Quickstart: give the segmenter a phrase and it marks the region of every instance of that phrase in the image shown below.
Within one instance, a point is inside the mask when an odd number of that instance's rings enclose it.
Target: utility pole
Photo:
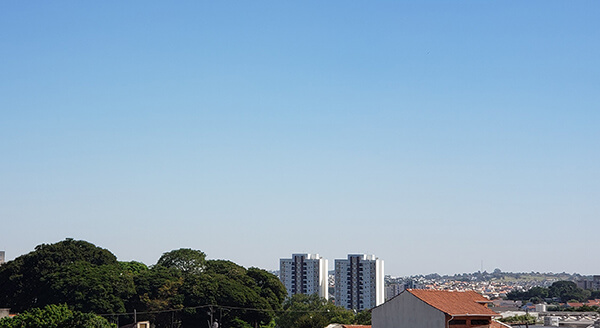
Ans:
[[[213,328],[214,321],[213,317],[214,311],[213,306],[210,306],[209,309],[210,321],[208,323],[208,328]]]

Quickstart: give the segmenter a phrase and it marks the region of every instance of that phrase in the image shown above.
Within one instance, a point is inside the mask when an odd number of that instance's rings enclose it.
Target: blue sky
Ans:
[[[121,259],[153,264],[163,252],[183,247],[203,250],[211,258],[229,259],[243,265],[277,270],[279,258],[302,252],[319,253],[331,261],[351,253],[375,254],[384,260],[387,274],[456,273],[485,270],[600,273],[600,263],[590,256],[600,227],[600,41],[599,1],[368,1],[236,2],[183,1],[176,4],[152,1],[54,2],[11,2],[0,3],[0,218],[3,226],[0,247],[10,259],[30,251],[38,244],[56,242],[67,237],[86,240],[112,251]]]

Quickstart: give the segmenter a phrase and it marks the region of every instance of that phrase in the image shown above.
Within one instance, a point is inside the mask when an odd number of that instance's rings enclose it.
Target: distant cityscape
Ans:
[[[441,290],[450,291],[475,291],[490,300],[506,300],[508,293],[526,291],[534,287],[542,287],[547,288],[557,281],[574,281],[580,289],[600,291],[600,275],[590,276],[565,273],[542,273],[538,272],[522,273],[502,272],[499,268],[490,273],[484,271],[442,276],[438,274],[420,275],[404,277],[396,277],[384,274],[384,261],[374,255],[356,254],[349,254],[346,259],[335,259],[334,270],[328,271],[328,261],[317,254],[298,253],[289,258],[280,259],[280,270],[272,272],[278,276],[288,291],[288,297],[297,294],[315,294],[332,301],[337,305],[349,309],[360,311],[378,306],[409,289]],[[497,301],[493,304],[498,307],[504,306],[517,309],[524,306],[521,302]],[[536,308],[529,305],[531,309]]]

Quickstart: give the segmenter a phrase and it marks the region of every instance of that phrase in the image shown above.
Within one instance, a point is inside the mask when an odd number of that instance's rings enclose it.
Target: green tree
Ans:
[[[198,274],[204,272],[206,265],[206,255],[202,251],[183,248],[182,249],[174,250],[163,254],[158,261],[156,265],[171,268],[177,269],[185,273]]]
[[[71,239],[66,240],[53,244],[43,244],[36,247],[34,251],[6,263],[0,267],[0,304],[5,307],[11,307],[13,311],[20,312],[30,308],[42,307],[49,304],[63,303],[65,300],[58,299],[52,284],[56,282],[52,279],[52,275],[75,263],[85,262],[95,266],[111,265],[118,266],[117,258],[108,250],[97,247],[90,243]]]
[[[230,261],[219,260],[207,261],[203,252],[189,249],[180,249],[163,254],[156,265],[149,268],[140,262],[118,262],[112,253],[86,242],[69,239],[55,244],[38,246],[34,251],[0,267],[0,305],[21,312],[30,308],[38,308],[46,305],[64,303],[72,310],[100,313],[118,313],[138,311],[138,319],[150,320],[157,328],[177,326],[182,323],[185,327],[205,326],[210,317],[208,305],[212,305],[214,318],[219,318],[222,326],[243,328],[272,325],[275,313],[280,310],[287,293],[283,285],[277,277],[263,270],[255,268],[246,269]],[[344,315],[332,310],[332,314]]]
[[[202,264],[203,270],[193,270],[189,266],[171,265],[164,261],[133,277],[138,291],[132,304],[141,312],[146,311],[156,312],[171,310],[180,310],[176,312],[146,315],[147,319],[152,321],[157,327],[169,327],[173,321],[181,322],[185,328],[199,326],[204,328],[210,319],[210,309],[207,305],[213,305],[213,318],[220,321],[221,326],[234,327],[251,327],[267,325],[273,321],[275,311],[281,309],[281,304],[287,295],[285,288],[276,276],[263,270],[254,268],[248,269],[226,260],[207,260]],[[169,251],[169,261],[179,255]],[[245,310],[241,308],[250,308],[254,310]]]
[[[110,324],[105,318],[89,313],[85,313],[77,311],[71,311],[66,304],[60,305],[48,305],[43,308],[34,308],[20,314],[13,318],[6,318],[0,319],[0,328],[116,328],[116,325]]]
[[[166,312],[164,311],[182,309],[184,305],[184,296],[181,290],[184,281],[181,272],[175,269],[156,266],[151,269],[142,271],[134,277],[136,289],[136,295],[131,299],[132,307],[141,311],[147,311],[152,313],[145,315],[139,317],[153,322],[156,327],[172,327],[175,321],[179,322],[179,316],[178,312]]]
[[[371,311],[369,310],[364,310],[356,314],[356,316],[355,323],[359,325],[371,325]]]
[[[255,288],[261,297],[265,298],[269,304],[270,311],[278,311],[282,309],[282,304],[287,296],[287,292],[282,282],[274,275],[264,270],[256,268],[248,268],[247,275],[254,280]]]
[[[521,315],[503,318],[499,319],[501,321],[507,323],[526,323],[531,325],[535,324],[536,320],[537,319],[533,316],[527,314],[525,315]]]
[[[272,304],[279,302],[277,298],[270,300],[266,297],[261,295],[260,290],[255,281],[248,273],[246,269],[230,261],[208,261],[206,271],[200,274],[190,275],[184,275],[184,281],[181,291],[184,296],[184,303],[186,308],[195,307],[207,304],[240,308],[251,308],[256,310],[231,309],[226,311],[219,310],[218,315],[223,326],[241,326],[241,320],[253,327],[259,325],[266,325],[273,319]],[[196,309],[187,309],[182,312],[182,321],[186,326],[198,322],[206,323],[210,316],[207,308],[198,308]],[[265,288],[266,295],[270,295]]]
[[[557,281],[552,284],[549,289],[549,296],[558,298],[564,302],[573,299],[577,300],[581,302],[586,300],[590,297],[591,293],[590,291],[584,290],[578,287],[574,282],[570,281]]]
[[[283,305],[283,311],[276,319],[277,326],[289,328],[322,328],[332,323],[351,324],[355,322],[355,317],[353,311],[337,306],[315,294],[310,295],[300,294],[296,294],[286,300]]]
[[[104,313],[119,313],[126,312],[126,304],[131,297],[135,294],[135,288],[132,274],[127,272],[122,272],[120,265],[93,265],[87,262],[75,262],[59,269],[54,273],[44,276],[53,296],[51,301],[54,303],[65,303],[71,306],[75,310],[87,312]]]
[[[531,298],[535,298],[535,297],[539,298],[544,299],[549,297],[549,292],[548,288],[540,287],[533,287],[528,291],[530,299]]]
[[[144,264],[140,262],[134,261],[131,261],[127,262],[119,262],[119,265],[121,269],[121,271],[126,272],[127,272],[133,275],[137,275],[148,270],[148,267]]]

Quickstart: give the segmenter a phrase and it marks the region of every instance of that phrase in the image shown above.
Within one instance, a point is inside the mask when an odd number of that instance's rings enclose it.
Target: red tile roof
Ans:
[[[490,302],[489,300],[474,291],[466,291],[462,292],[456,291],[430,290],[408,289],[407,291],[426,303],[451,316],[472,316],[476,315],[487,316],[498,316],[498,314],[483,304]]]
[[[587,300],[589,301],[585,304],[589,306],[594,306],[594,305],[596,306],[600,305],[600,300],[596,299],[594,300]]]

